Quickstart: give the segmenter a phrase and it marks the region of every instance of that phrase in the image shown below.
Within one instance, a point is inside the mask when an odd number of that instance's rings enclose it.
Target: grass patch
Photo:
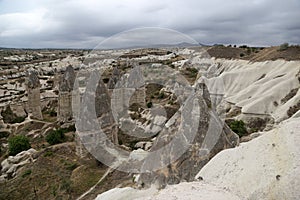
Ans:
[[[30,175],[31,175],[32,171],[29,169],[27,170],[22,174],[22,178],[24,178]]]

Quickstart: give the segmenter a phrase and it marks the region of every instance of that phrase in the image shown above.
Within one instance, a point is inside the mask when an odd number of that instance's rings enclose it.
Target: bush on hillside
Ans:
[[[279,51],[283,51],[288,49],[289,45],[288,43],[283,43],[285,44],[281,44],[279,48]]]
[[[238,133],[239,137],[245,136],[247,134],[247,130],[245,126],[245,123],[241,120],[237,120],[232,122],[231,121],[230,125],[229,125],[233,132],[234,131],[237,135]]]
[[[23,151],[25,151],[31,148],[31,146],[29,140],[26,136],[22,135],[16,135],[18,136],[14,136],[8,139],[9,151],[9,155],[11,155],[13,156]]]
[[[66,131],[63,129],[57,129],[59,130],[54,130],[49,133],[46,137],[46,141],[51,145],[57,144],[65,142],[66,138],[65,133]]]

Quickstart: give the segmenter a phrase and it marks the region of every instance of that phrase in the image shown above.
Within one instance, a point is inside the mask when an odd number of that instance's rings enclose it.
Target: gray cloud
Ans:
[[[201,43],[207,44],[222,43],[227,44],[276,45],[286,42],[300,44],[300,14],[299,10],[300,4],[299,0],[250,0],[246,1],[234,0],[211,0],[207,1],[195,0],[180,1],[176,0],[137,0],[105,1],[87,0],[83,1],[68,0],[64,1],[52,0],[46,0],[42,1],[36,0],[21,1],[15,0],[0,0],[0,46],[13,47],[26,47],[39,48],[43,47],[92,48],[105,39],[120,32],[139,27],[162,27],[176,30],[188,35]],[[132,39],[123,39],[119,43],[132,43]],[[156,36],[161,37],[161,41],[166,41],[164,34]],[[144,32],[144,39],[148,35]]]

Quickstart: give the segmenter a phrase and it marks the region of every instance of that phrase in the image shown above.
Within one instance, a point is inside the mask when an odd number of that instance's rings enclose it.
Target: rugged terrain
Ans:
[[[0,129],[1,155],[0,199],[93,199],[107,190],[114,189],[101,195],[96,199],[130,199],[148,196],[149,199],[164,199],[170,195],[174,198],[185,199],[270,199],[277,197],[284,199],[296,199],[300,196],[296,189],[299,182],[299,151],[296,144],[299,139],[300,79],[299,46],[258,48],[244,46],[240,47],[213,46],[201,48],[197,47],[175,48],[94,51],[82,50],[30,50],[2,49],[0,60],[1,73],[0,88],[0,108],[1,116]],[[86,79],[93,69],[102,69],[101,79],[96,82],[94,97],[96,104],[93,108],[104,132],[113,144],[117,145],[127,153],[133,166],[151,166],[154,160],[170,163],[159,170],[149,173],[124,172],[128,163],[120,163],[113,169],[104,165],[87,152],[78,135],[90,121],[86,119],[83,124],[75,124],[75,118],[84,115],[85,106],[80,103],[82,91],[88,90]],[[181,143],[171,146],[169,154],[160,153],[158,157],[142,157],[161,148],[175,138],[184,136],[188,138],[191,133],[196,137],[186,143],[190,149],[175,160],[169,159],[177,154],[176,145],[186,145]],[[32,149],[10,156],[8,140],[17,135],[23,135],[28,138]],[[208,144],[204,138],[217,132],[221,133],[211,146],[209,154],[203,153],[199,146]],[[54,132],[63,132],[64,137],[56,144],[49,143],[47,136]],[[160,78],[168,80],[162,84],[145,84],[149,80],[143,76],[149,77],[150,82]],[[129,137],[126,132],[138,133],[147,133],[149,137],[142,139],[133,134]],[[201,122],[199,127],[192,129],[181,127],[180,123],[185,123],[192,128],[194,122]],[[171,70],[164,74],[159,71],[164,66],[168,66]],[[199,106],[189,106],[188,101],[198,101]],[[126,114],[115,114],[113,108],[117,108]],[[189,114],[193,110],[196,117],[201,113],[199,118],[191,118]],[[243,131],[236,127],[237,122],[242,122]],[[174,85],[170,80],[174,78],[181,84]],[[156,107],[163,108],[164,112],[155,112]],[[137,190],[132,188],[142,188],[147,190]],[[114,117],[120,120],[117,124]],[[89,152],[95,153],[92,147]],[[215,124],[210,128],[209,123]]]

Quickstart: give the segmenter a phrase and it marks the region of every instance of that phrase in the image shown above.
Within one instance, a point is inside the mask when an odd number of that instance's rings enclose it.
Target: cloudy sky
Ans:
[[[5,47],[52,48],[93,48],[102,41],[120,32],[143,27],[158,27],[170,29],[183,33],[201,43],[206,44],[214,44],[218,43],[229,44],[268,45],[276,45],[286,42],[300,44],[300,0],[294,0],[198,0],[112,0],[108,1],[100,0],[31,0],[0,0],[0,46]]]

